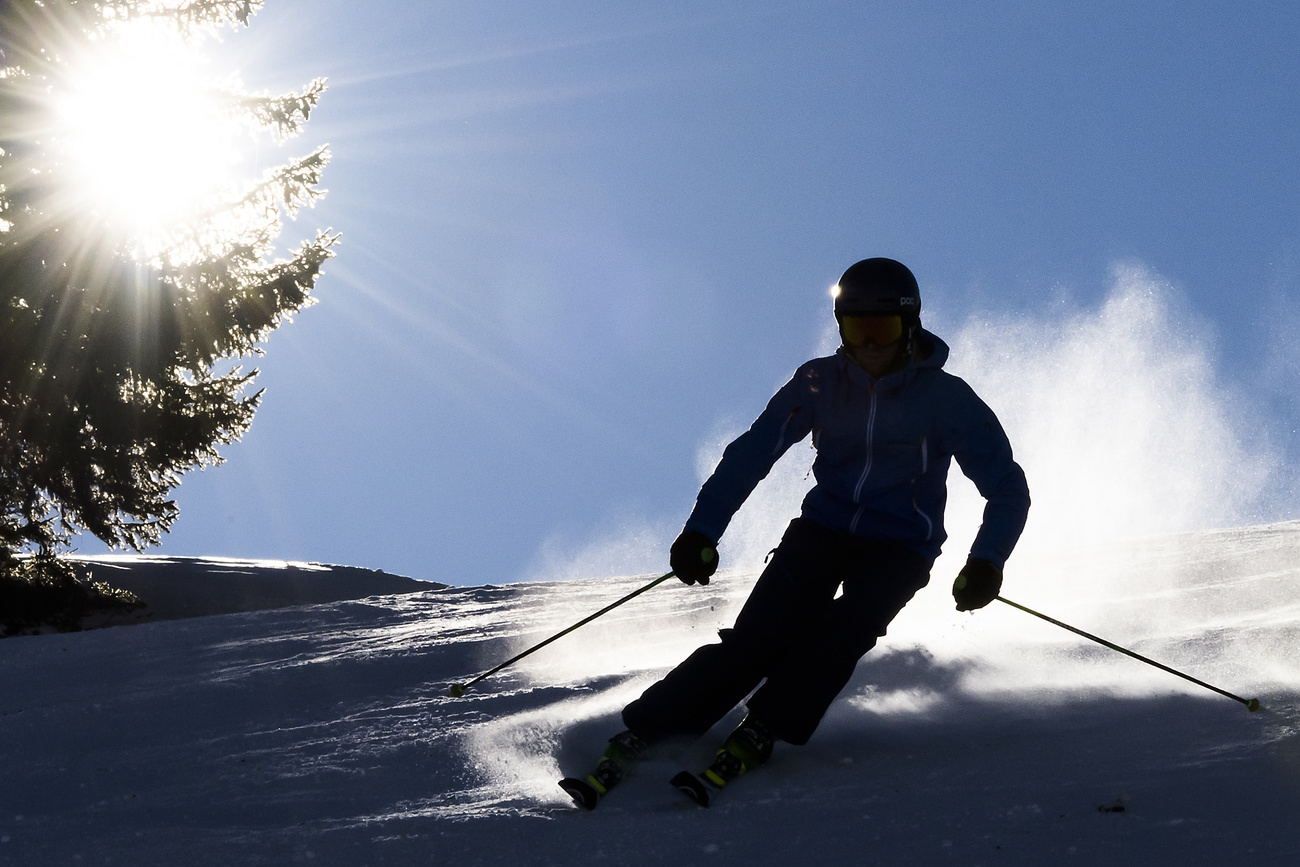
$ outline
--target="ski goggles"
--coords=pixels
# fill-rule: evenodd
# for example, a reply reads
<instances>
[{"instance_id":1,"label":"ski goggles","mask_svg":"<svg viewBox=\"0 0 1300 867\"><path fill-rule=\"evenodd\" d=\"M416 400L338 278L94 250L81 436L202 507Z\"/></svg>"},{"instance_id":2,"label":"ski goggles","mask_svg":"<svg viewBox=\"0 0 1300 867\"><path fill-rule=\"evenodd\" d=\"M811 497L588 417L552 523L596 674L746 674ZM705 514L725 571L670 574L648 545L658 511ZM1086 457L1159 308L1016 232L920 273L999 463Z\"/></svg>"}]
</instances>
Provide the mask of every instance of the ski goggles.
<instances>
[{"instance_id":1,"label":"ski goggles","mask_svg":"<svg viewBox=\"0 0 1300 867\"><path fill-rule=\"evenodd\" d=\"M888 346L900 339L903 333L902 317L898 315L876 315L872 316L854 315L844 315L839 318L840 332L845 343L854 347L859 347L869 342L881 347Z\"/></svg>"}]
</instances>

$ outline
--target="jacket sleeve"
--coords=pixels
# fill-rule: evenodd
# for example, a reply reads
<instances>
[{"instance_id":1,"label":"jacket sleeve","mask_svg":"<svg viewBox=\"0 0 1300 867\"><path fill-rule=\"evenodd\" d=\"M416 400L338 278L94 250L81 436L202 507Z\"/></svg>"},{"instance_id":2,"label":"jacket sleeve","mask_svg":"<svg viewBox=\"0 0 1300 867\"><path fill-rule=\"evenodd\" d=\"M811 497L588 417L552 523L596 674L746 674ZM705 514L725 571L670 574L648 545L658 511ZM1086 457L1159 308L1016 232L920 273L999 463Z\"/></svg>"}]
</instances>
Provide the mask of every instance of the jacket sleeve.
<instances>
[{"instance_id":1,"label":"jacket sleeve","mask_svg":"<svg viewBox=\"0 0 1300 867\"><path fill-rule=\"evenodd\" d=\"M988 560L1002 568L1024 529L1030 504L1029 490L1023 469L1013 460L1010 442L992 410L963 383L968 393L967 406L954 456L965 475L970 478L986 501L981 525L971 548L970 556Z\"/></svg>"},{"instance_id":2,"label":"jacket sleeve","mask_svg":"<svg viewBox=\"0 0 1300 867\"><path fill-rule=\"evenodd\" d=\"M727 446L717 467L702 487L685 529L698 531L717 543L733 516L780 457L793 445L806 437L813 427L813 408L802 382L807 369L801 368L772 398L765 409L748 430Z\"/></svg>"}]
</instances>

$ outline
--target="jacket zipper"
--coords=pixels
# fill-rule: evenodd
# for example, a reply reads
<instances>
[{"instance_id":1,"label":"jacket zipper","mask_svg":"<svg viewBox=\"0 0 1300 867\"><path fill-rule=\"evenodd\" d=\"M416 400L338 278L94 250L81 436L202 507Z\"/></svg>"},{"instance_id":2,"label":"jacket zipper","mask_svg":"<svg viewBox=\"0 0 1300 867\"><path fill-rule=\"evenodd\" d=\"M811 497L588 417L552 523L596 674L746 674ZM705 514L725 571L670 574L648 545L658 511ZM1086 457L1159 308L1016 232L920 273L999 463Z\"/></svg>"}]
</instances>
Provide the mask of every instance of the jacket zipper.
<instances>
[{"instance_id":1,"label":"jacket zipper","mask_svg":"<svg viewBox=\"0 0 1300 867\"><path fill-rule=\"evenodd\" d=\"M853 502L859 504L850 525L850 532L856 532L859 521L864 511L864 507L860 503L862 490L871 471L873 463L873 448L874 426L877 408L877 400L876 389L874 383L870 390L870 398L866 437L866 458L864 468L855 488L853 496Z\"/></svg>"},{"instance_id":2,"label":"jacket zipper","mask_svg":"<svg viewBox=\"0 0 1300 867\"><path fill-rule=\"evenodd\" d=\"M925 541L929 541L933 535L933 523L931 519L925 512L920 509L915 497L913 497L913 507L915 512L925 523L927 527L927 532L925 537Z\"/></svg>"},{"instance_id":3,"label":"jacket zipper","mask_svg":"<svg viewBox=\"0 0 1300 867\"><path fill-rule=\"evenodd\" d=\"M797 405L792 410L783 423L780 429L776 445L771 454L778 456L781 454L784 447L784 442L789 425L800 411L802 407Z\"/></svg>"}]
</instances>

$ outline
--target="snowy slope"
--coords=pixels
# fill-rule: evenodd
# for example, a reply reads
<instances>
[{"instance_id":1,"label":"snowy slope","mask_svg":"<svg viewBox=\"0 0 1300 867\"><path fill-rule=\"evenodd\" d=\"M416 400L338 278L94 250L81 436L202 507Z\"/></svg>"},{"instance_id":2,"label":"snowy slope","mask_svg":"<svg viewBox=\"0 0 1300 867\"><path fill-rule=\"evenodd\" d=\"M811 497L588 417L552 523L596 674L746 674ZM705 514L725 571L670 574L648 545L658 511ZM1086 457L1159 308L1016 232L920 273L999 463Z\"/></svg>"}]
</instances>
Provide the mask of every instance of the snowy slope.
<instances>
[{"instance_id":1,"label":"snowy slope","mask_svg":"<svg viewBox=\"0 0 1300 867\"><path fill-rule=\"evenodd\" d=\"M447 586L363 568L304 562L140 555L103 555L71 558L79 575L132 593L146 605L141 610L96 619L85 627L232 613L341 601L383 594L399 594Z\"/></svg>"},{"instance_id":2,"label":"snowy slope","mask_svg":"<svg viewBox=\"0 0 1300 867\"><path fill-rule=\"evenodd\" d=\"M653 678L728 622L755 576L725 573L706 589L667 583L453 700L447 684L466 679L652 579L654 575L494 587L457 588L0 641L0 864L101 864L767 864L794 863L964 865L1300 863L1300 662L1300 522L1066 552L1026 563L1008 576L1007 595L1264 703L1268 710L1251 715L1241 705L1083 641L998 603L972 617L954 613L940 573L866 662L808 747L780 749L767 767L736 782L712 810L695 808L663 782L681 766L702 766L722 733L660 752L593 814L575 811L553 784L560 773L586 771L618 724L617 711Z\"/></svg>"}]
</instances>

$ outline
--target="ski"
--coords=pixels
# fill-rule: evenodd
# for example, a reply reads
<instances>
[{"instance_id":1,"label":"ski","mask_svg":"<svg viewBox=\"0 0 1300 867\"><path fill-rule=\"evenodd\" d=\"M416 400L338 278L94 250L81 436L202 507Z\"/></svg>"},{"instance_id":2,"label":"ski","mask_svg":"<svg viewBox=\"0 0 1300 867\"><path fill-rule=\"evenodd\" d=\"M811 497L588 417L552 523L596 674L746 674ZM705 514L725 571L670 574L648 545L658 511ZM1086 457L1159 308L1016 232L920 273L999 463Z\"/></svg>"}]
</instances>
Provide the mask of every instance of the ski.
<instances>
[{"instance_id":1,"label":"ski","mask_svg":"<svg viewBox=\"0 0 1300 867\"><path fill-rule=\"evenodd\" d=\"M630 764L647 749L647 744L628 729L611 738L594 772L583 779L567 777L559 782L560 787L572 798L577 806L587 810L594 810L601 798L622 781Z\"/></svg>"},{"instance_id":2,"label":"ski","mask_svg":"<svg viewBox=\"0 0 1300 867\"><path fill-rule=\"evenodd\" d=\"M698 775L683 770L669 781L701 807L708 807L712 798L733 780L751 768L759 766L770 755L772 739L766 728L756 721L748 720L732 734L718 751L709 767Z\"/></svg>"},{"instance_id":3,"label":"ski","mask_svg":"<svg viewBox=\"0 0 1300 867\"><path fill-rule=\"evenodd\" d=\"M688 771L682 771L673 777L669 782L698 805L707 808L710 803L712 792L717 790L694 774Z\"/></svg>"},{"instance_id":4,"label":"ski","mask_svg":"<svg viewBox=\"0 0 1300 867\"><path fill-rule=\"evenodd\" d=\"M574 778L565 778L559 781L559 785L573 800L576 806L589 811L594 810L599 802L600 793L590 782Z\"/></svg>"}]
</instances>

